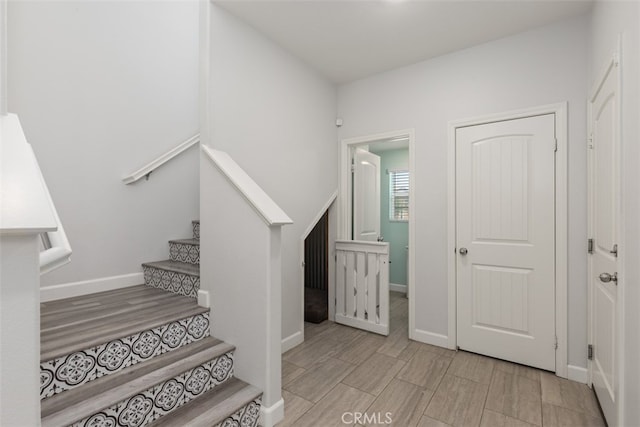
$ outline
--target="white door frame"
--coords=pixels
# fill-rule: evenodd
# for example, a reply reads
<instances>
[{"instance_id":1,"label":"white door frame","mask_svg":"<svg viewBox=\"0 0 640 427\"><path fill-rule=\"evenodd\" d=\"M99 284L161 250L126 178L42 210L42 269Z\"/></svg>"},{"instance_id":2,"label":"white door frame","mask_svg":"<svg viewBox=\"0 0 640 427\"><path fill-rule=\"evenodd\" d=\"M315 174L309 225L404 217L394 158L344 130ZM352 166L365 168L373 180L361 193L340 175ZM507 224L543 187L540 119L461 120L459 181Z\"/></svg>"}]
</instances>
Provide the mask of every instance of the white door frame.
<instances>
[{"instance_id":1,"label":"white door frame","mask_svg":"<svg viewBox=\"0 0 640 427\"><path fill-rule=\"evenodd\" d=\"M409 249L408 260L408 281L407 286L408 308L408 335L410 339L414 339L415 323L415 304L414 291L415 271L414 267L415 263L415 199L414 195L415 157L415 129L405 129L346 139L341 140L339 156L339 185L340 183L338 202L338 240L349 240L351 235L351 226L350 182L350 174L346 173L350 168L350 151L352 147L379 141L406 137L409 141L409 174L410 178L409 191L408 245ZM335 317L329 319L335 321Z\"/></svg>"},{"instance_id":2,"label":"white door frame","mask_svg":"<svg viewBox=\"0 0 640 427\"><path fill-rule=\"evenodd\" d=\"M568 377L567 354L567 292L568 230L567 221L568 217L567 166L567 102L554 104L460 120L450 121L448 125L448 223L447 227L448 243L448 348L457 349L457 335L456 250L456 159L455 140L457 128L548 114L555 114L555 130L557 142L557 150L555 162L555 216L556 222L555 259L555 279L556 283L555 300L555 330L558 346L556 353L556 375L564 378Z\"/></svg>"}]
</instances>

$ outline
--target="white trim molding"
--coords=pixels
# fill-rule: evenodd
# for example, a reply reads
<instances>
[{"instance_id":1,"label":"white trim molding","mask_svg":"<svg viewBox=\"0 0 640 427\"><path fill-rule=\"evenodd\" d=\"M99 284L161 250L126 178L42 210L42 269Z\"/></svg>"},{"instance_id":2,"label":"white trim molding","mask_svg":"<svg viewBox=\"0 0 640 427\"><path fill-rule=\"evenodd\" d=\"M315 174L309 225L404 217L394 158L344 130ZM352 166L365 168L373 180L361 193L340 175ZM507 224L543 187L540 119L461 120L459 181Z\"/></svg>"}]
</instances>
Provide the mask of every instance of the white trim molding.
<instances>
[{"instance_id":1,"label":"white trim molding","mask_svg":"<svg viewBox=\"0 0 640 427\"><path fill-rule=\"evenodd\" d=\"M82 281L73 282L43 287L40 290L40 296L41 302L45 302L95 293L129 287L144 284L144 277L142 272L106 277L98 278Z\"/></svg>"},{"instance_id":2,"label":"white trim molding","mask_svg":"<svg viewBox=\"0 0 640 427\"><path fill-rule=\"evenodd\" d=\"M555 130L557 142L557 149L555 167L555 210L556 230L555 253L555 281L556 285L555 304L555 331L558 344L555 363L557 376L567 379L568 373L567 360L568 345L567 341L568 291L568 147L567 102L559 103L466 119L450 121L448 127L448 223L447 227L448 241L448 348L457 349L457 331L456 327L457 315L456 270L456 227L455 220L456 206L455 202L456 180L455 168L456 164L455 137L457 128L548 114L555 114Z\"/></svg>"},{"instance_id":3,"label":"white trim molding","mask_svg":"<svg viewBox=\"0 0 640 427\"><path fill-rule=\"evenodd\" d=\"M199 143L200 141L200 134L196 134L185 141L174 147L142 167L126 176L122 178L123 182L126 184L131 184L146 176L147 177L157 168L166 163L191 147Z\"/></svg>"},{"instance_id":4,"label":"white trim molding","mask_svg":"<svg viewBox=\"0 0 640 427\"><path fill-rule=\"evenodd\" d=\"M278 422L284 419L284 398L279 398L281 399L270 407L261 406L259 426L270 427L275 426Z\"/></svg>"},{"instance_id":5,"label":"white trim molding","mask_svg":"<svg viewBox=\"0 0 640 427\"><path fill-rule=\"evenodd\" d=\"M589 371L585 368L573 365L567 365L567 379L585 384L588 384Z\"/></svg>"},{"instance_id":6,"label":"white trim molding","mask_svg":"<svg viewBox=\"0 0 640 427\"><path fill-rule=\"evenodd\" d=\"M406 294L407 292L407 285L402 284L390 283L389 284L389 289L390 291L399 292Z\"/></svg>"},{"instance_id":7,"label":"white trim molding","mask_svg":"<svg viewBox=\"0 0 640 427\"><path fill-rule=\"evenodd\" d=\"M303 343L304 339L304 335L303 331L298 331L283 339L281 343L281 352L282 354L302 343Z\"/></svg>"},{"instance_id":8,"label":"white trim molding","mask_svg":"<svg viewBox=\"0 0 640 427\"><path fill-rule=\"evenodd\" d=\"M424 343L444 348L448 348L449 341L449 337L445 335L440 334L419 329L414 330L414 340Z\"/></svg>"}]
</instances>

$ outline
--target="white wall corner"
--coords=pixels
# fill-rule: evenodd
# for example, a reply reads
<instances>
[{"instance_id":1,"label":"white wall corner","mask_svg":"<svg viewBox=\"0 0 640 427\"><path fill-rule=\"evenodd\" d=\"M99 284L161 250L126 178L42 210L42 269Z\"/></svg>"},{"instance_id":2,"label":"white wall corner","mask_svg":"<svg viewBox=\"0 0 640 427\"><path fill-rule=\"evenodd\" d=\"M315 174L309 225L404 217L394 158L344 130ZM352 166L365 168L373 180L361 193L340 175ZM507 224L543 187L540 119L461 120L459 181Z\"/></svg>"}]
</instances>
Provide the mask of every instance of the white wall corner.
<instances>
[{"instance_id":1,"label":"white wall corner","mask_svg":"<svg viewBox=\"0 0 640 427\"><path fill-rule=\"evenodd\" d=\"M568 365L567 367L568 379L574 381L586 384L588 383L588 372L587 368L577 366L573 365Z\"/></svg>"},{"instance_id":2,"label":"white wall corner","mask_svg":"<svg viewBox=\"0 0 640 427\"><path fill-rule=\"evenodd\" d=\"M128 287L144 284L144 274L141 272L127 274L93 279L82 281L60 284L51 286L41 287L40 292L40 301L44 302L73 297Z\"/></svg>"},{"instance_id":3,"label":"white wall corner","mask_svg":"<svg viewBox=\"0 0 640 427\"><path fill-rule=\"evenodd\" d=\"M259 425L265 427L273 427L279 422L284 419L284 401L282 397L281 399L271 406L269 407L261 406L261 411L260 416Z\"/></svg>"},{"instance_id":4,"label":"white wall corner","mask_svg":"<svg viewBox=\"0 0 640 427\"><path fill-rule=\"evenodd\" d=\"M283 339L282 338L281 347L281 353L285 354L284 353L304 342L304 337L301 331L298 331Z\"/></svg>"}]
</instances>

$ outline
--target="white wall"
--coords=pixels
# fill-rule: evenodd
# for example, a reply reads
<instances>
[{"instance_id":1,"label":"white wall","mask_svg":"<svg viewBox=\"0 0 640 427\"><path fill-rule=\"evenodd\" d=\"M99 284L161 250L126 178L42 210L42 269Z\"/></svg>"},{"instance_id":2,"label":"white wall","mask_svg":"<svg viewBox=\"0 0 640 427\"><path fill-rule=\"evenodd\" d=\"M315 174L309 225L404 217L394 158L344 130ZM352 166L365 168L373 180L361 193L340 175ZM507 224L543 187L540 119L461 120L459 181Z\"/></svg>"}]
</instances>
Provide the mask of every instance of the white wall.
<instances>
[{"instance_id":1,"label":"white wall","mask_svg":"<svg viewBox=\"0 0 640 427\"><path fill-rule=\"evenodd\" d=\"M569 101L569 314L569 365L586 366L586 147L586 77L588 26L587 17L581 17L471 48L341 86L339 90L338 115L345 120L339 133L340 139L415 127L416 144L415 149L415 251L416 269L415 273L416 329L447 336L447 125L450 120L460 119L565 101Z\"/></svg>"},{"instance_id":2,"label":"white wall","mask_svg":"<svg viewBox=\"0 0 640 427\"><path fill-rule=\"evenodd\" d=\"M299 238L337 187L337 134L335 126L336 92L334 86L307 66L214 4L211 6L210 47L211 56L210 87L210 145L229 154L293 220L295 224L284 227L282 234L282 336L285 340L300 331L302 315L300 269ZM231 224L240 234L243 230L242 224Z\"/></svg>"},{"instance_id":3,"label":"white wall","mask_svg":"<svg viewBox=\"0 0 640 427\"><path fill-rule=\"evenodd\" d=\"M8 8L9 26L9 110L19 115L28 140L33 147L73 249L72 262L43 277L43 286L109 277L141 272L140 262L169 258L167 239L190 237L190 221L198 217L198 149L193 149L154 172L149 181L125 186L120 178L198 132L198 2L111 2L11 1Z\"/></svg>"},{"instance_id":4,"label":"white wall","mask_svg":"<svg viewBox=\"0 0 640 427\"><path fill-rule=\"evenodd\" d=\"M602 1L595 4L592 14L591 26L589 86L593 86L601 76L602 69L617 47L619 34L621 35L622 109L622 167L621 171L622 187L622 213L623 217L621 255L624 263L619 296L623 306L625 323L623 333L623 372L620 378L624 390L623 405L624 410L619 425L638 425L640 421L640 368L638 361L640 357L640 262L640 194L638 186L638 166L640 162L640 123L638 119L640 115L640 33L639 29L640 13L640 4L636 2L614 2Z\"/></svg>"}]
</instances>

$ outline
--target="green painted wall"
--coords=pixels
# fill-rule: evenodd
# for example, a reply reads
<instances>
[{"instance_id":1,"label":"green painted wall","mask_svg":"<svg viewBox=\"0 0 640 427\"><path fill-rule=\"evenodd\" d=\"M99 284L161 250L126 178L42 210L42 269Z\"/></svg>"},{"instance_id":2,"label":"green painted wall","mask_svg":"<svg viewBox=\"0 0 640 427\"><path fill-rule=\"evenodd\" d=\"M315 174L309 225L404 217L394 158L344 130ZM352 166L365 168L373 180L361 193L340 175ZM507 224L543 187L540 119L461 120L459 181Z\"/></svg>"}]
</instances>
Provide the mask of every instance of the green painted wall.
<instances>
[{"instance_id":1,"label":"green painted wall","mask_svg":"<svg viewBox=\"0 0 640 427\"><path fill-rule=\"evenodd\" d=\"M407 284L407 258L408 252L406 248L408 245L408 222L392 221L389 220L389 176L386 171L399 170L408 170L408 164L409 156L408 149L401 149L377 152L371 150L381 157L381 178L380 182L381 186L381 233L385 241L390 243L390 283L405 285Z\"/></svg>"}]
</instances>

